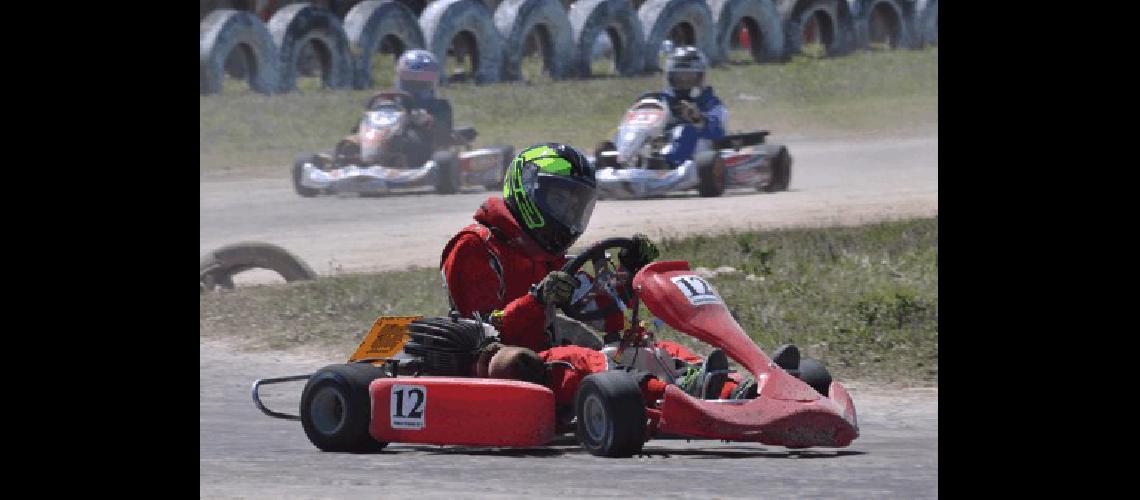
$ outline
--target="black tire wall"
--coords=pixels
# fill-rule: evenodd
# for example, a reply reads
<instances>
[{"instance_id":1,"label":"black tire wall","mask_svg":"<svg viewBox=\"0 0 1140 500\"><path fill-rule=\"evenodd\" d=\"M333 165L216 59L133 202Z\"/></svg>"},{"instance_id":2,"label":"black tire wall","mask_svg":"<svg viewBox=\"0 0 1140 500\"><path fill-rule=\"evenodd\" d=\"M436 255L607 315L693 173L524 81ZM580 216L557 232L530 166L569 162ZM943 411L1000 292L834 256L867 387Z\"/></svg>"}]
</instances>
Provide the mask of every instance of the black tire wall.
<instances>
[{"instance_id":1,"label":"black tire wall","mask_svg":"<svg viewBox=\"0 0 1140 500\"><path fill-rule=\"evenodd\" d=\"M785 37L782 20L772 0L708 0L715 27L715 40L717 51L715 55L709 55L710 59L717 63L726 61L731 44L733 29L742 19L750 19L755 22L759 35L749 33L752 44L751 56L754 62L761 63L782 61L785 54Z\"/></svg>"},{"instance_id":2,"label":"black tire wall","mask_svg":"<svg viewBox=\"0 0 1140 500\"><path fill-rule=\"evenodd\" d=\"M331 11L306 4L292 4L279 9L268 22L268 29L278 49L280 73L278 88L281 92L288 92L296 89L296 85L300 55L304 46L312 42L317 42L325 50L318 50L318 57L321 61L323 86L332 89L347 89L352 87L354 69L348 40L341 21Z\"/></svg>"},{"instance_id":3,"label":"black tire wall","mask_svg":"<svg viewBox=\"0 0 1140 500\"><path fill-rule=\"evenodd\" d=\"M580 77L591 77L590 61L593 44L599 34L611 29L619 38L616 47L615 69L621 76L631 76L641 73L644 67L645 55L645 41L644 27L628 0L577 0L568 11L574 43L577 73Z\"/></svg>"},{"instance_id":4,"label":"black tire wall","mask_svg":"<svg viewBox=\"0 0 1140 500\"><path fill-rule=\"evenodd\" d=\"M644 69L649 72L661 69L658 59L660 45L667 39L671 29L681 23L686 23L693 28L695 40L693 44L704 53L713 63L718 53L715 42L715 26L713 22L711 10L704 0L647 0L638 10L638 16L645 31Z\"/></svg>"},{"instance_id":5,"label":"black tire wall","mask_svg":"<svg viewBox=\"0 0 1140 500\"><path fill-rule=\"evenodd\" d=\"M510 81L521 79L521 62L525 48L527 35L541 25L549 38L540 42L549 45L542 48L545 58L545 66L553 79L562 79L573 75L575 71L573 59L574 44L572 39L570 22L560 0L503 0L495 10L494 23L504 42L504 66L502 72L502 79Z\"/></svg>"},{"instance_id":6,"label":"black tire wall","mask_svg":"<svg viewBox=\"0 0 1140 500\"><path fill-rule=\"evenodd\" d=\"M255 91L268 94L276 91L279 87L278 52L270 34L261 20L251 13L229 9L212 11L200 23L200 94L213 94L222 92L222 83L225 77L225 61L232 51L239 50L247 57L248 79L250 87Z\"/></svg>"},{"instance_id":7,"label":"black tire wall","mask_svg":"<svg viewBox=\"0 0 1140 500\"><path fill-rule=\"evenodd\" d=\"M425 8L419 19L419 23L428 50L432 51L440 62L446 61L448 49L453 39L458 33L466 31L473 35L477 53L477 63L474 69L474 78L477 83L494 83L500 81L503 56L503 41L495 27L490 12L484 4L478 0L436 0ZM444 75L444 82L452 75Z\"/></svg>"},{"instance_id":8,"label":"black tire wall","mask_svg":"<svg viewBox=\"0 0 1140 500\"><path fill-rule=\"evenodd\" d=\"M345 17L344 30L348 39L354 67L353 86L357 89L365 89L380 85L387 85L387 82L374 82L371 73L372 58L376 56L384 39L390 36L399 40L405 50L426 47L423 35L414 12L403 3L386 0L368 0L355 5Z\"/></svg>"}]
</instances>

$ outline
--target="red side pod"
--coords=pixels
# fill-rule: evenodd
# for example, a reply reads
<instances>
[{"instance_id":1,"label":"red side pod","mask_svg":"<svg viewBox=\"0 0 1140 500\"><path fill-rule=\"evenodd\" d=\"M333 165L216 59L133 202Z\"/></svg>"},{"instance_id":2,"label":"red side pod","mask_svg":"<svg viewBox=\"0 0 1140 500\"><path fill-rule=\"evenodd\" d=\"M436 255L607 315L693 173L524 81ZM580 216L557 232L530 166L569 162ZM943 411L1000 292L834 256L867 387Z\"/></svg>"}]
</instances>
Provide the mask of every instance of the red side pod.
<instances>
[{"instance_id":1,"label":"red side pod","mask_svg":"<svg viewBox=\"0 0 1140 500\"><path fill-rule=\"evenodd\" d=\"M807 401L818 399L820 395L809 386L772 364L769 357L751 340L731 315L715 290L705 281L696 276L685 261L659 261L648 265L635 276L633 284L639 296L649 310L674 328L721 349L757 377L760 394L770 398L790 400Z\"/></svg>"},{"instance_id":2,"label":"red side pod","mask_svg":"<svg viewBox=\"0 0 1140 500\"><path fill-rule=\"evenodd\" d=\"M664 401L660 409L658 432L688 437L758 442L765 444L793 447L808 447L812 446L847 447L858 435L858 428L841 413L842 409L829 399L823 398L808 402L774 399L761 396L753 400L726 402L700 400L688 395L672 384L666 390Z\"/></svg>"},{"instance_id":3,"label":"red side pod","mask_svg":"<svg viewBox=\"0 0 1140 500\"><path fill-rule=\"evenodd\" d=\"M444 377L398 377L377 379L371 383L372 417L369 432L377 440L391 442L500 447L527 447L544 445L555 436L554 395L550 389L536 384L509 380Z\"/></svg>"}]
</instances>

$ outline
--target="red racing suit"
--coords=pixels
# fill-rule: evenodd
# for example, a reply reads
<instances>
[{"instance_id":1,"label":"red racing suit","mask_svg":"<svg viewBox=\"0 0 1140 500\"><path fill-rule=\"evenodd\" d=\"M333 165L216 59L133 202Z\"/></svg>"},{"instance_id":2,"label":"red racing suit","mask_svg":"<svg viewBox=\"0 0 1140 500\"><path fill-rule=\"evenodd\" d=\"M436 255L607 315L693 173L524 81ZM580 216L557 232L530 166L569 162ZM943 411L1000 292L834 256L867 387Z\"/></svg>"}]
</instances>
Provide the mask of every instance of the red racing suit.
<instances>
[{"instance_id":1,"label":"red racing suit","mask_svg":"<svg viewBox=\"0 0 1140 500\"><path fill-rule=\"evenodd\" d=\"M440 268L452 307L465 317L473 317L476 312L486 321L494 310L503 310L501 322L497 327L502 344L530 348L548 361L564 360L579 368L576 372L554 366L551 384L559 403L571 402L579 381L588 374L607 368L604 355L591 349L574 346L551 347L545 333L545 307L529 292L530 286L539 282L551 271L559 270L566 262L565 256L549 254L538 246L519 226L501 198L489 197L472 216L476 222L462 229L447 243L442 252ZM691 363L700 363L703 359L681 345L661 339L656 345L664 349L673 357ZM617 332L623 328L625 320L619 310L605 318L605 332ZM599 307L605 307L604 297L599 299ZM726 391L736 384L730 381L726 386Z\"/></svg>"},{"instance_id":2,"label":"red racing suit","mask_svg":"<svg viewBox=\"0 0 1140 500\"><path fill-rule=\"evenodd\" d=\"M556 406L572 406L580 383L587 375L608 369L606 357L602 352L583 347L570 345L556 347L537 353L546 364L556 361L569 363L573 369L561 364L550 365L546 386L554 392ZM647 404L651 405L656 401L662 399L666 385L663 381L653 377L645 377L639 384ZM657 345L670 353L673 357L685 360L691 359L700 362L700 358L684 347L669 341L659 341ZM720 399L728 399L737 385L737 380L726 380L720 395Z\"/></svg>"},{"instance_id":3,"label":"red racing suit","mask_svg":"<svg viewBox=\"0 0 1140 500\"><path fill-rule=\"evenodd\" d=\"M503 344L525 347L538 352L551 346L545 334L545 308L529 291L531 285L539 283L550 271L559 270L566 262L565 256L549 254L538 246L519 226L500 197L489 197L473 215L476 223L465 227L448 242L442 253L440 267L452 306L464 317L472 317L477 312L485 321L494 310L503 310L502 321L498 328ZM624 320L620 312L616 312L605 319L605 331L617 331L622 328Z\"/></svg>"}]
</instances>

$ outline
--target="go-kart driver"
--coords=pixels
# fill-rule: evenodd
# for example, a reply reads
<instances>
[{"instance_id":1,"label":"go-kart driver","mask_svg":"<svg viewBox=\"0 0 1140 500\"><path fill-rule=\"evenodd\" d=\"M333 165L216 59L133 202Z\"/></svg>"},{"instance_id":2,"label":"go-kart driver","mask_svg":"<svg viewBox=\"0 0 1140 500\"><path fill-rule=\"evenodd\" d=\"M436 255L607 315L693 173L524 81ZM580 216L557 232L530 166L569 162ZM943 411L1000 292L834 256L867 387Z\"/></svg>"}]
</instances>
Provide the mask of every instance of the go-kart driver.
<instances>
[{"instance_id":1,"label":"go-kart driver","mask_svg":"<svg viewBox=\"0 0 1140 500\"><path fill-rule=\"evenodd\" d=\"M448 143L452 130L452 113L449 103L445 100L436 97L436 91L442 69L435 57L430 51L419 49L404 51L398 59L395 72L395 88L410 95L413 99L404 103L409 111L408 125L403 130L401 134L391 139L389 147L392 152L404 154L409 166L418 167L429 160L436 147Z\"/></svg>"},{"instance_id":2,"label":"go-kart driver","mask_svg":"<svg viewBox=\"0 0 1140 500\"><path fill-rule=\"evenodd\" d=\"M605 355L587 348L572 346L553 347L545 329L547 305L562 306L568 304L580 281L559 269L566 263L565 252L587 228L596 200L596 186L593 170L584 156L570 145L547 143L532 146L520 152L508 167L504 182L503 198L489 197L472 216L476 222L460 230L446 245L441 256L441 272L453 310L465 317L490 318L503 344L541 351L552 360L561 360L576 364L590 365L589 359L600 359L605 367ZM716 398L736 388L736 383L726 378L727 360L723 353L711 355L709 363L679 344L662 340L656 344L673 357L701 368L689 378L689 389L707 391L702 397ZM618 256L622 267L633 273L658 257L658 249L645 235L636 234L636 252L622 250ZM621 330L625 321L619 311L605 318L605 331L613 333Z\"/></svg>"},{"instance_id":3,"label":"go-kart driver","mask_svg":"<svg viewBox=\"0 0 1140 500\"><path fill-rule=\"evenodd\" d=\"M708 66L708 60L700 50L692 46L679 46L670 53L667 59L664 73L665 77L664 92L675 99L678 105L673 122L667 125L667 131L671 138L670 143L661 150L662 158L668 163L670 168L675 168L691 158L700 139L716 140L726 136L727 109L715 94L712 87L705 85L705 77Z\"/></svg>"}]
</instances>

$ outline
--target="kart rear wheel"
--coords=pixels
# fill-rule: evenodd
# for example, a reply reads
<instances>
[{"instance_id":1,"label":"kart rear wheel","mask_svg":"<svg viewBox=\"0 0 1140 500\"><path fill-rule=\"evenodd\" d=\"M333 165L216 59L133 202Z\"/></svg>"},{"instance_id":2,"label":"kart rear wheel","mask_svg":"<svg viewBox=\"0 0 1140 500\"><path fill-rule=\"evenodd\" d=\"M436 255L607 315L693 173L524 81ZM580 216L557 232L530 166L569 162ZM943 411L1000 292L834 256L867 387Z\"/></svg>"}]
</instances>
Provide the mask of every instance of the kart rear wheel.
<instances>
[{"instance_id":1,"label":"kart rear wheel","mask_svg":"<svg viewBox=\"0 0 1140 500\"><path fill-rule=\"evenodd\" d=\"M457 155L451 152L445 151L433 153L432 159L436 162L438 169L435 184L435 191L440 194L453 194L459 191L462 180Z\"/></svg>"},{"instance_id":2,"label":"kart rear wheel","mask_svg":"<svg viewBox=\"0 0 1140 500\"><path fill-rule=\"evenodd\" d=\"M303 429L310 442L323 451L334 452L356 452L379 451L389 443L374 440L368 432L371 416L371 400L368 388L370 381L387 376L381 368L365 363L327 365L312 375L303 391L300 406L300 413Z\"/></svg>"},{"instance_id":3,"label":"kart rear wheel","mask_svg":"<svg viewBox=\"0 0 1140 500\"><path fill-rule=\"evenodd\" d=\"M828 392L832 381L832 377L822 362L815 359L805 357L801 359L798 368L798 378L810 386L825 397L829 396Z\"/></svg>"},{"instance_id":4,"label":"kart rear wheel","mask_svg":"<svg viewBox=\"0 0 1140 500\"><path fill-rule=\"evenodd\" d=\"M770 181L764 185L757 186L758 191L769 192L786 191L790 183L791 169L792 160L786 146L779 146L779 150L774 157L771 165L772 171Z\"/></svg>"},{"instance_id":5,"label":"kart rear wheel","mask_svg":"<svg viewBox=\"0 0 1140 500\"><path fill-rule=\"evenodd\" d=\"M492 146L492 148L500 150L502 155L502 165L496 182L493 182L484 184L485 189L489 191L497 191L502 189L503 181L505 178L507 169L514 157L514 150L513 146L507 145L502 145L498 146Z\"/></svg>"},{"instance_id":6,"label":"kart rear wheel","mask_svg":"<svg viewBox=\"0 0 1140 500\"><path fill-rule=\"evenodd\" d=\"M582 381L575 398L576 432L577 438L582 447L593 455L613 458L628 457L640 451L645 443L647 420L643 396L633 377L624 371L605 371L588 375Z\"/></svg>"},{"instance_id":7,"label":"kart rear wheel","mask_svg":"<svg viewBox=\"0 0 1140 500\"><path fill-rule=\"evenodd\" d=\"M698 167L699 181L698 190L701 197L716 197L722 195L726 189L727 185L725 161L718 155L713 162Z\"/></svg>"}]
</instances>

